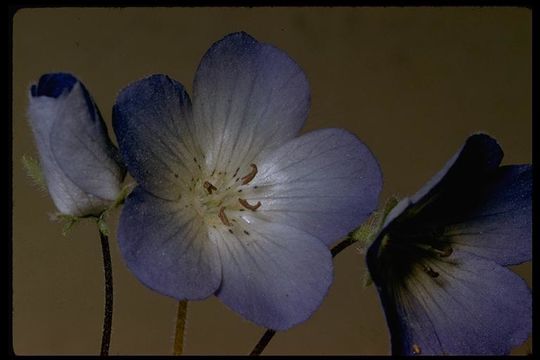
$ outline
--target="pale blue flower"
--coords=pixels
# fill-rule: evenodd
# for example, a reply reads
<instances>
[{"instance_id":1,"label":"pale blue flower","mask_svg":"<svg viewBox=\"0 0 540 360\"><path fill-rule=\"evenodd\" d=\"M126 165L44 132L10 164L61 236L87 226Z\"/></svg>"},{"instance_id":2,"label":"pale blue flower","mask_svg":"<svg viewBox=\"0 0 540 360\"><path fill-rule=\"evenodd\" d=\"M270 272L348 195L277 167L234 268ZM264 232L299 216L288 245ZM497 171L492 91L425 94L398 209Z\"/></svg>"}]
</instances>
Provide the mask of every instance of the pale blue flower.
<instances>
[{"instance_id":1,"label":"pale blue flower","mask_svg":"<svg viewBox=\"0 0 540 360\"><path fill-rule=\"evenodd\" d=\"M130 85L120 93L113 110L113 123L121 152L129 171L139 184L127 200L121 216L118 233L121 254L134 274L148 287L177 299L202 299L214 294L234 311L261 326L282 330L306 320L320 305L332 281L332 259L328 247L367 218L376 207L382 182L379 166L370 151L351 133L338 129L317 130L297 137L309 111L310 99L308 81L299 66L282 51L270 45L261 43L244 33L234 33L215 43L204 56L197 71L193 86L193 105L183 86L165 75L153 75Z\"/></svg>"},{"instance_id":2,"label":"pale blue flower","mask_svg":"<svg viewBox=\"0 0 540 360\"><path fill-rule=\"evenodd\" d=\"M367 263L374 282L377 286L391 334L392 353L396 355L475 355L508 354L513 347L525 341L532 328L531 294L525 281L505 267L531 260L532 200L532 167L528 165L499 166L503 153L496 141L487 135L477 134L468 138L465 144L450 160L441 171L413 196L403 199L389 214L378 237L368 250Z\"/></svg>"},{"instance_id":3,"label":"pale blue flower","mask_svg":"<svg viewBox=\"0 0 540 360\"><path fill-rule=\"evenodd\" d=\"M108 207L116 198L121 189L125 171L119 160L118 152L108 137L107 130L98 109L83 84L71 74L63 73L52 73L41 76L37 84L32 85L30 90L28 115L35 138L41 166L51 198L61 214L76 216L97 215Z\"/></svg>"}]
</instances>

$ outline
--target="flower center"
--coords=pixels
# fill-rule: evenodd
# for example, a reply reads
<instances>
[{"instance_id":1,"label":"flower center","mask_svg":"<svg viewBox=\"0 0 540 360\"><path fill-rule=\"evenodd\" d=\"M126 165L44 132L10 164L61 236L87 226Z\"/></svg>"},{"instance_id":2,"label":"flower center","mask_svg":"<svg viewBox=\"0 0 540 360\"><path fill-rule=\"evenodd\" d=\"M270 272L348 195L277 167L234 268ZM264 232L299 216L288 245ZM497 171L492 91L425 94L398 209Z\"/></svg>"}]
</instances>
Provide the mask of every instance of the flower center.
<instances>
[{"instance_id":1,"label":"flower center","mask_svg":"<svg viewBox=\"0 0 540 360\"><path fill-rule=\"evenodd\" d=\"M261 202L248 200L256 193L257 186L249 185L256 176L258 172L258 167L254 164L249 164L249 170L245 171L245 175L242 176L239 167L231 176L224 171L213 170L210 174L206 175L201 170L201 178L191 178L189 189L191 196L189 203L208 225L216 228L219 226L225 226L229 232L233 232L234 223L238 223L238 219L241 215L241 212L248 211L254 212L262 206Z\"/></svg>"}]
</instances>

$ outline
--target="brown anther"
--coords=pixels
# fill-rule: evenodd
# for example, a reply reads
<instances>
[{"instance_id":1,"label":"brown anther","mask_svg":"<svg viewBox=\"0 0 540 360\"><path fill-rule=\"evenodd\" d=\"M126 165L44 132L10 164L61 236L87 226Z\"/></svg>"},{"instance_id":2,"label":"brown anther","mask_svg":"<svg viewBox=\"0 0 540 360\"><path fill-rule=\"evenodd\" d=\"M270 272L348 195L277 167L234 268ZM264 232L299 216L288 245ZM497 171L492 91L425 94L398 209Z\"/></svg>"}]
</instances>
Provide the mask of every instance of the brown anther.
<instances>
[{"instance_id":1,"label":"brown anther","mask_svg":"<svg viewBox=\"0 0 540 360\"><path fill-rule=\"evenodd\" d=\"M261 206L261 202L259 201L254 205L249 204L247 200L240 198L238 200L242 206L243 206L247 209L254 211L255 211Z\"/></svg>"},{"instance_id":2,"label":"brown anther","mask_svg":"<svg viewBox=\"0 0 540 360\"><path fill-rule=\"evenodd\" d=\"M203 187L207 190L209 194L212 194L212 191L216 191L217 189L216 187L209 182L207 181L205 181L203 185Z\"/></svg>"},{"instance_id":3,"label":"brown anther","mask_svg":"<svg viewBox=\"0 0 540 360\"><path fill-rule=\"evenodd\" d=\"M423 268L424 271L429 275L434 278L437 278L439 275L439 273L433 270L431 267L424 265Z\"/></svg>"},{"instance_id":4,"label":"brown anther","mask_svg":"<svg viewBox=\"0 0 540 360\"><path fill-rule=\"evenodd\" d=\"M453 252L452 246L447 248L442 250L439 250L439 257L446 257L450 256Z\"/></svg>"},{"instance_id":5,"label":"brown anther","mask_svg":"<svg viewBox=\"0 0 540 360\"><path fill-rule=\"evenodd\" d=\"M412 351L414 355L418 355L421 354L421 349L419 345L415 344L413 344L412 347Z\"/></svg>"},{"instance_id":6,"label":"brown anther","mask_svg":"<svg viewBox=\"0 0 540 360\"><path fill-rule=\"evenodd\" d=\"M243 186L251 182L258 172L257 167L255 164L250 164L250 166L252 169L250 173L245 176L241 178Z\"/></svg>"},{"instance_id":7,"label":"brown anther","mask_svg":"<svg viewBox=\"0 0 540 360\"><path fill-rule=\"evenodd\" d=\"M231 225L224 211L225 211L225 207L221 207L219 211L218 216L224 225L228 226L232 226Z\"/></svg>"}]
</instances>

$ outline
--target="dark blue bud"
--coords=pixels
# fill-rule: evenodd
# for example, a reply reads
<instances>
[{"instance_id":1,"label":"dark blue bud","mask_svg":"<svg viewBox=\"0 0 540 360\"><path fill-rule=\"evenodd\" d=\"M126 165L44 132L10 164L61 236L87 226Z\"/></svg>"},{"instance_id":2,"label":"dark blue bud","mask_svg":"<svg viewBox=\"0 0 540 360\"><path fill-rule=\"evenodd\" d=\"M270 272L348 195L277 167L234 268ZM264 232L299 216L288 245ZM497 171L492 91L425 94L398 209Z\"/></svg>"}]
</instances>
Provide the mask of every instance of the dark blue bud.
<instances>
[{"instance_id":1,"label":"dark blue bud","mask_svg":"<svg viewBox=\"0 0 540 360\"><path fill-rule=\"evenodd\" d=\"M72 75L67 73L52 73L48 74L45 74L41 76L37 85L32 85L31 90L31 94L33 97L42 96L57 98L65 91L69 92L73 87L78 80Z\"/></svg>"}]
</instances>

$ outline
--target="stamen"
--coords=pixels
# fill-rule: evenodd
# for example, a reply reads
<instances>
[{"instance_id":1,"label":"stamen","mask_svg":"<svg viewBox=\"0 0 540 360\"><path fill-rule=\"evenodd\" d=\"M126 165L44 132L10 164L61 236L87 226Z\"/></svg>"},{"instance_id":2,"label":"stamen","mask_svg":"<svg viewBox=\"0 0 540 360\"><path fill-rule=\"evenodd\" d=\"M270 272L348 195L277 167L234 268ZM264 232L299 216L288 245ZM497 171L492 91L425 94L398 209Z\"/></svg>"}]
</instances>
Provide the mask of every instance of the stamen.
<instances>
[{"instance_id":1,"label":"stamen","mask_svg":"<svg viewBox=\"0 0 540 360\"><path fill-rule=\"evenodd\" d=\"M224 225L228 226L232 226L231 225L224 211L225 211L225 207L221 207L219 212L218 215L218 216Z\"/></svg>"},{"instance_id":2,"label":"stamen","mask_svg":"<svg viewBox=\"0 0 540 360\"><path fill-rule=\"evenodd\" d=\"M453 252L453 251L452 247L451 247L446 244L437 244L436 246L432 245L423 244L419 243L415 243L414 246L424 250L429 251L436 254L440 257L446 257L450 256Z\"/></svg>"},{"instance_id":3,"label":"stamen","mask_svg":"<svg viewBox=\"0 0 540 360\"><path fill-rule=\"evenodd\" d=\"M415 344L413 344L412 347L412 351L414 355L418 355L421 354L421 349L419 345Z\"/></svg>"},{"instance_id":4,"label":"stamen","mask_svg":"<svg viewBox=\"0 0 540 360\"><path fill-rule=\"evenodd\" d=\"M423 270L429 275L434 278L437 278L439 275L439 273L435 271L430 267L425 265L423 265Z\"/></svg>"},{"instance_id":5,"label":"stamen","mask_svg":"<svg viewBox=\"0 0 540 360\"><path fill-rule=\"evenodd\" d=\"M249 183L256 175L258 171L257 168L258 167L254 164L250 164L250 166L252 169L250 173L240 179L242 179L242 184L245 185Z\"/></svg>"},{"instance_id":6,"label":"stamen","mask_svg":"<svg viewBox=\"0 0 540 360\"><path fill-rule=\"evenodd\" d=\"M217 191L217 188L209 182L207 181L205 181L203 185L203 187L207 190L209 194L212 194L212 191Z\"/></svg>"},{"instance_id":7,"label":"stamen","mask_svg":"<svg viewBox=\"0 0 540 360\"><path fill-rule=\"evenodd\" d=\"M453 251L452 247L448 247L444 249L440 249L434 248L434 250L438 253L439 257L446 257L450 256L453 252Z\"/></svg>"},{"instance_id":8,"label":"stamen","mask_svg":"<svg viewBox=\"0 0 540 360\"><path fill-rule=\"evenodd\" d=\"M250 210L255 211L261 206L261 202L259 201L254 205L249 204L247 200L240 198L237 200L239 201L241 205Z\"/></svg>"}]
</instances>

